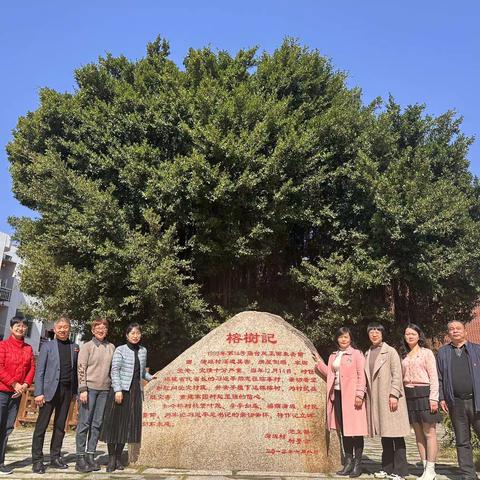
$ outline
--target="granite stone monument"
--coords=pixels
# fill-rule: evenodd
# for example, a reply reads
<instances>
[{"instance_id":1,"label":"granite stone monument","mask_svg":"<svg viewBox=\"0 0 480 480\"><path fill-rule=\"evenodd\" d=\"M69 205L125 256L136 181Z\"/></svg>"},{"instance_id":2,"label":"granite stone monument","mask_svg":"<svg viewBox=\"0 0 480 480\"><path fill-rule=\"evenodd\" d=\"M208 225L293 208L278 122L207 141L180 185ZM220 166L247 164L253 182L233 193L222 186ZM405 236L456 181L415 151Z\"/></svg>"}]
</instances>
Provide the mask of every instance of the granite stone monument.
<instances>
[{"instance_id":1,"label":"granite stone monument","mask_svg":"<svg viewBox=\"0 0 480 480\"><path fill-rule=\"evenodd\" d=\"M145 388L142 441L139 451L131 449L132 462L155 467L206 470L237 470L291 472L331 472L341 463L338 437L326 430L325 407L325 383L314 369L314 346L303 334L278 316L262 312L247 311L240 313L212 331L159 372Z\"/></svg>"}]
</instances>

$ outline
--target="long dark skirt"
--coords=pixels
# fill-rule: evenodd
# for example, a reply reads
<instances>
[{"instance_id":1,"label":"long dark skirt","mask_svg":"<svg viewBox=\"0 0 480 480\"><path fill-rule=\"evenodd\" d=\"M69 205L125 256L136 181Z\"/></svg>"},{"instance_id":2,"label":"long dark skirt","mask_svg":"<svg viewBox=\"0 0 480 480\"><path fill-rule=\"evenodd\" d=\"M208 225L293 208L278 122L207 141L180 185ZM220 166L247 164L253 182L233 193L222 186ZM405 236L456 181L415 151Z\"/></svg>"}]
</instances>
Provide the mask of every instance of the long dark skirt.
<instances>
[{"instance_id":1,"label":"long dark skirt","mask_svg":"<svg viewBox=\"0 0 480 480\"><path fill-rule=\"evenodd\" d=\"M430 390L430 386L417 386L412 388L405 388L405 393L409 418L410 423L425 423L432 424L441 422L441 415L439 411L433 414L431 413L429 400Z\"/></svg>"},{"instance_id":2,"label":"long dark skirt","mask_svg":"<svg viewBox=\"0 0 480 480\"><path fill-rule=\"evenodd\" d=\"M108 395L105 410L105 414L100 437L101 440L107 443L139 443L141 440L142 418L142 394L139 381L133 381L130 391L123 391L123 400L121 404L115 403L115 393L112 388Z\"/></svg>"}]
</instances>

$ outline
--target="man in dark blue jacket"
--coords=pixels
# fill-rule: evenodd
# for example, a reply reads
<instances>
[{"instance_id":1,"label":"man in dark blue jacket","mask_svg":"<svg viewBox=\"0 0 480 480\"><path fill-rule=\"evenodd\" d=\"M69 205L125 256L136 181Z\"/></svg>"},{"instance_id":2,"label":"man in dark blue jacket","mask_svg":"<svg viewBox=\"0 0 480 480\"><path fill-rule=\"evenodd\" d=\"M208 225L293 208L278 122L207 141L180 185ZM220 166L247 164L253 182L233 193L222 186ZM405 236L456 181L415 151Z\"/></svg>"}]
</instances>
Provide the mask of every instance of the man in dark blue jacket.
<instances>
[{"instance_id":1,"label":"man in dark blue jacket","mask_svg":"<svg viewBox=\"0 0 480 480\"><path fill-rule=\"evenodd\" d=\"M472 427L476 433L480 436L480 345L467 341L467 334L464 323L457 321L450 321L448 325L448 332L451 342L438 350L437 363L439 378L439 396L441 409L450 415L455 435L458 462L462 475L463 480L476 480L477 476L474 466L470 431Z\"/></svg>"},{"instance_id":2,"label":"man in dark blue jacket","mask_svg":"<svg viewBox=\"0 0 480 480\"><path fill-rule=\"evenodd\" d=\"M34 473L45 473L43 462L43 446L45 434L53 411L55 410L54 425L50 448L50 465L55 468L65 469L69 467L63 462L60 454L64 436L67 417L72 397L76 395L78 386L77 367L78 346L69 340L70 330L70 321L64 317L60 317L54 324L55 339L42 345L37 363L35 379L35 402L39 408L39 413L33 434L32 451L33 465L32 469Z\"/></svg>"}]
</instances>

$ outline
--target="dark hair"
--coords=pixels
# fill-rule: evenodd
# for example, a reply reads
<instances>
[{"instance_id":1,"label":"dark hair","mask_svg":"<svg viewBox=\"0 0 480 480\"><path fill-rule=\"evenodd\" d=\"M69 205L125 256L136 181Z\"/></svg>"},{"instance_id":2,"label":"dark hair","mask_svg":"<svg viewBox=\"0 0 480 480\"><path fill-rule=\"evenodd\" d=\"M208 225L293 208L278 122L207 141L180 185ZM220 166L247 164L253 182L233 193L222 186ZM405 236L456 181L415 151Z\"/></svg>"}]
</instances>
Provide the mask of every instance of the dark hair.
<instances>
[{"instance_id":1,"label":"dark hair","mask_svg":"<svg viewBox=\"0 0 480 480\"><path fill-rule=\"evenodd\" d=\"M354 339L351 331L350 328L346 327L340 327L336 332L334 339L335 342L338 346L338 338L343 335L348 334L350 337L351 342L351 346L356 349Z\"/></svg>"},{"instance_id":2,"label":"dark hair","mask_svg":"<svg viewBox=\"0 0 480 480\"><path fill-rule=\"evenodd\" d=\"M91 326L92 330L96 327L100 325L102 325L106 327L108 330L109 325L109 321L108 320L104 318L99 317L94 320L93 321Z\"/></svg>"},{"instance_id":3,"label":"dark hair","mask_svg":"<svg viewBox=\"0 0 480 480\"><path fill-rule=\"evenodd\" d=\"M405 332L407 328L411 329L417 332L419 336L418 346L423 347L426 345L426 337L424 333L421 328L417 325L412 323L409 323L405 328ZM407 343L404 336L403 337L402 344L400 348L400 354L403 359L406 355L407 355L410 350L410 348Z\"/></svg>"},{"instance_id":4,"label":"dark hair","mask_svg":"<svg viewBox=\"0 0 480 480\"><path fill-rule=\"evenodd\" d=\"M23 323L26 324L27 322L24 316L16 315L10 320L10 327L12 327L17 324L19 323Z\"/></svg>"},{"instance_id":5,"label":"dark hair","mask_svg":"<svg viewBox=\"0 0 480 480\"><path fill-rule=\"evenodd\" d=\"M61 314L54 322L54 326L55 326L59 323L66 323L71 326L71 322L69 317L65 314Z\"/></svg>"},{"instance_id":6,"label":"dark hair","mask_svg":"<svg viewBox=\"0 0 480 480\"><path fill-rule=\"evenodd\" d=\"M466 322L465 322L461 320L457 320L453 319L454 320L449 320L447 323L447 330L450 324L456 322L454 323L459 323L463 325L464 327L466 326Z\"/></svg>"},{"instance_id":7,"label":"dark hair","mask_svg":"<svg viewBox=\"0 0 480 480\"><path fill-rule=\"evenodd\" d=\"M378 322L370 322L367 327L367 335L371 330L375 329L379 331L382 335L382 341L385 341L386 337L386 331L383 325Z\"/></svg>"},{"instance_id":8,"label":"dark hair","mask_svg":"<svg viewBox=\"0 0 480 480\"><path fill-rule=\"evenodd\" d=\"M127 326L125 331L125 335L128 335L132 330L136 328L141 332L141 328L139 324L135 322L131 323Z\"/></svg>"}]
</instances>

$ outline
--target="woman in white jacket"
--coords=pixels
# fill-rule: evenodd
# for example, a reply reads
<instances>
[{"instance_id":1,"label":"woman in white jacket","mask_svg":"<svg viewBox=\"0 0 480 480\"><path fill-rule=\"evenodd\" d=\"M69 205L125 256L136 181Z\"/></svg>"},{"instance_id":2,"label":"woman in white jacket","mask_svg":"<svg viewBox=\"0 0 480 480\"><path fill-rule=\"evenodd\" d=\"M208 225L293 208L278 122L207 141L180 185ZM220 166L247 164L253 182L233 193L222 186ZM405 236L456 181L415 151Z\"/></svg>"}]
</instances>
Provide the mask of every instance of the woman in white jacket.
<instances>
[{"instance_id":1,"label":"woman in white jacket","mask_svg":"<svg viewBox=\"0 0 480 480\"><path fill-rule=\"evenodd\" d=\"M118 347L114 352L111 371L112 387L109 393L100 439L108 444L109 462L107 468L107 472L124 469L120 459L125 443L139 443L141 439L142 413L142 379L150 381L152 377L146 370L147 349L140 345L141 335L141 329L139 323L131 323L126 330L127 343Z\"/></svg>"}]
</instances>

